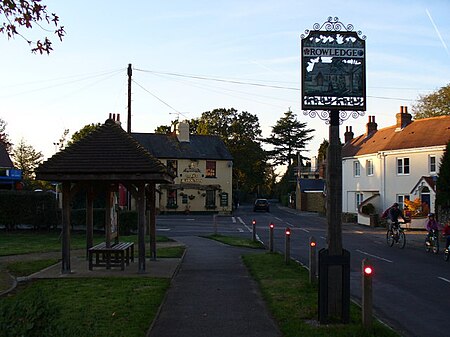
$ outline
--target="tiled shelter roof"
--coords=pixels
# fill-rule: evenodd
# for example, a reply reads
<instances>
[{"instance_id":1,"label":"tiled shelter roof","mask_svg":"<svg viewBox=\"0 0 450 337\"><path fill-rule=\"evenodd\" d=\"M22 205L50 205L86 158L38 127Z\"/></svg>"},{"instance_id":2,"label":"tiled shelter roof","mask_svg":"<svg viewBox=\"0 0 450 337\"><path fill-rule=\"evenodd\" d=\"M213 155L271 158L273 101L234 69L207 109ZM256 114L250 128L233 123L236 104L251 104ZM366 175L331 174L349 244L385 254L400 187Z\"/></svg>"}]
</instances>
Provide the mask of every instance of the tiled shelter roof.
<instances>
[{"instance_id":1,"label":"tiled shelter roof","mask_svg":"<svg viewBox=\"0 0 450 337\"><path fill-rule=\"evenodd\" d=\"M37 179L61 181L68 180L76 181L91 180L117 180L124 181L149 180L159 183L172 183L172 178L169 174L166 167L159 160L154 157L132 137L121 128L115 121L108 119L103 125L83 138L67 147L44 162L36 170Z\"/></svg>"}]
</instances>

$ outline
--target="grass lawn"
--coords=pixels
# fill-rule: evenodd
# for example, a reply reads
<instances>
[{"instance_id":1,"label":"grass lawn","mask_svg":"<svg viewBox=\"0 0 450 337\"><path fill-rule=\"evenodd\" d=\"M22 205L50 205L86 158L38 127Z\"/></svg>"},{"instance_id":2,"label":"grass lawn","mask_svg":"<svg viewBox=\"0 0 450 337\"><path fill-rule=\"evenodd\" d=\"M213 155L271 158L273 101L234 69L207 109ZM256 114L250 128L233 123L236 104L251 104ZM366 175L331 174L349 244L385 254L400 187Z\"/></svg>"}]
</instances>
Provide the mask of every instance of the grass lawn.
<instances>
[{"instance_id":1,"label":"grass lawn","mask_svg":"<svg viewBox=\"0 0 450 337\"><path fill-rule=\"evenodd\" d=\"M92 337L96 336L135 337L144 336L153 320L169 286L170 279L146 278L111 278L66 279L38 280L19 287L13 294L5 298L0 298L0 329L8 336L64 336L68 337L77 336Z\"/></svg>"},{"instance_id":2,"label":"grass lawn","mask_svg":"<svg viewBox=\"0 0 450 337\"><path fill-rule=\"evenodd\" d=\"M14 262L7 264L6 268L10 274L16 277L28 276L39 271L57 263L58 263L59 259L40 259L42 260L26 261L20 261Z\"/></svg>"},{"instance_id":3,"label":"grass lawn","mask_svg":"<svg viewBox=\"0 0 450 337\"><path fill-rule=\"evenodd\" d=\"M266 253L264 254L248 254L243 257L244 261L250 272L259 284L264 298L273 316L278 323L284 337L313 336L339 336L346 337L350 336L361 337L378 336L376 337L400 336L389 328L375 320L371 329L365 329L361 323L361 310L356 304L351 304L349 324L331 324L323 326L316 324L318 313L318 286L309 284L309 276L307 270L295 263L285 264L283 255Z\"/></svg>"},{"instance_id":4,"label":"grass lawn","mask_svg":"<svg viewBox=\"0 0 450 337\"><path fill-rule=\"evenodd\" d=\"M60 231L41 232L39 231L18 231L12 232L0 231L0 256L15 255L19 254L34 253L57 251L61 251L61 244ZM86 236L85 232L73 232L71 235L71 249L84 249L86 246ZM137 235L130 235L128 236L120 236L120 241L132 241L136 243L138 242ZM94 244L104 241L104 234L94 233ZM166 237L157 236L156 241L159 242L166 242L171 240ZM146 242L149 242L149 236L146 236Z\"/></svg>"}]
</instances>

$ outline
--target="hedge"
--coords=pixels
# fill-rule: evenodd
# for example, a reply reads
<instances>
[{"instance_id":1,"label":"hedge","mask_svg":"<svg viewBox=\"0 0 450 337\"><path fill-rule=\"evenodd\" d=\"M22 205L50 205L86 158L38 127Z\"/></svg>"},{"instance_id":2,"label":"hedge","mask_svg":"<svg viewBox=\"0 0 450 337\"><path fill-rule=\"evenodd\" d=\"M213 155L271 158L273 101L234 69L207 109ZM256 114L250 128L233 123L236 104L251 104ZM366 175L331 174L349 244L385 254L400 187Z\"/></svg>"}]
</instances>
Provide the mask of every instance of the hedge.
<instances>
[{"instance_id":1,"label":"hedge","mask_svg":"<svg viewBox=\"0 0 450 337\"><path fill-rule=\"evenodd\" d=\"M0 224L5 225L7 229L14 229L17 225L22 224L33 225L35 229L55 227L58 222L58 212L56 199L54 194L46 192L20 191L0 191Z\"/></svg>"}]
</instances>

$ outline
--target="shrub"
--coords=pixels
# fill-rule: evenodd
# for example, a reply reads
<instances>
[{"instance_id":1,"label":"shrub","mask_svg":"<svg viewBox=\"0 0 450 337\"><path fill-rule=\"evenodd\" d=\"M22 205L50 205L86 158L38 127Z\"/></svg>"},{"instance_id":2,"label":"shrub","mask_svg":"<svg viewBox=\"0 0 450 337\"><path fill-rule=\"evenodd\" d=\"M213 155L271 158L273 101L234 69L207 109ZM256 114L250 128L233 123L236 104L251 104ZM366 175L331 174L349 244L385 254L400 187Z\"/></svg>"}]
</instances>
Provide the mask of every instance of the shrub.
<instances>
[{"instance_id":1,"label":"shrub","mask_svg":"<svg viewBox=\"0 0 450 337\"><path fill-rule=\"evenodd\" d=\"M131 211L123 210L119 212L119 234L122 235L130 235L132 230L133 231L137 231L138 215L137 211Z\"/></svg>"},{"instance_id":2,"label":"shrub","mask_svg":"<svg viewBox=\"0 0 450 337\"><path fill-rule=\"evenodd\" d=\"M362 206L361 210L363 214L370 215L370 214L374 214L375 212L375 208L373 204L369 203L367 204Z\"/></svg>"}]
</instances>

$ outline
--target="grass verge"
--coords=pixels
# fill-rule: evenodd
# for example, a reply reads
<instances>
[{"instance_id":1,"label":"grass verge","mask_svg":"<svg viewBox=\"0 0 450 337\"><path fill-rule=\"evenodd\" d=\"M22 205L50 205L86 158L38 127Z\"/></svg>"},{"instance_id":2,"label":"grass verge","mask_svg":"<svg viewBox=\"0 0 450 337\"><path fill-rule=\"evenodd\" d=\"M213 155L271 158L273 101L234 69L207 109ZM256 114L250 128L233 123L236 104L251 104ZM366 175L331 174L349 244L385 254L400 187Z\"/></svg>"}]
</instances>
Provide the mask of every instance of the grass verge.
<instances>
[{"instance_id":1,"label":"grass verge","mask_svg":"<svg viewBox=\"0 0 450 337\"><path fill-rule=\"evenodd\" d=\"M153 320L169 286L170 279L146 278L94 278L92 279L64 279L40 280L21 286L11 295L5 298L0 298L0 329L9 336L25 335L30 336L64 336L68 337L77 336L118 336L127 337L144 336Z\"/></svg>"},{"instance_id":2,"label":"grass verge","mask_svg":"<svg viewBox=\"0 0 450 337\"><path fill-rule=\"evenodd\" d=\"M243 256L243 260L252 275L258 282L264 298L273 316L278 323L284 337L310 336L375 337L390 337L399 336L396 332L375 320L371 328L367 329L361 324L361 310L356 304L351 304L349 324L335 324L321 325L317 324L318 311L317 286L309 283L309 276L307 270L295 263L286 266L283 255L266 253L264 254L248 254Z\"/></svg>"},{"instance_id":3,"label":"grass verge","mask_svg":"<svg viewBox=\"0 0 450 337\"><path fill-rule=\"evenodd\" d=\"M27 276L35 273L43 269L51 266L58 263L59 259L42 259L44 260L21 261L12 262L7 264L6 268L10 274L16 277Z\"/></svg>"},{"instance_id":4,"label":"grass verge","mask_svg":"<svg viewBox=\"0 0 450 337\"><path fill-rule=\"evenodd\" d=\"M203 236L206 238L212 239L226 244L234 246L250 248L257 249L263 249L265 248L263 244L262 243L258 241L254 241L250 239L231 236L226 236L218 234L211 234L213 235Z\"/></svg>"}]
</instances>

